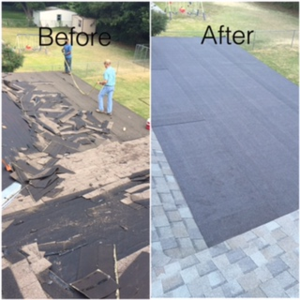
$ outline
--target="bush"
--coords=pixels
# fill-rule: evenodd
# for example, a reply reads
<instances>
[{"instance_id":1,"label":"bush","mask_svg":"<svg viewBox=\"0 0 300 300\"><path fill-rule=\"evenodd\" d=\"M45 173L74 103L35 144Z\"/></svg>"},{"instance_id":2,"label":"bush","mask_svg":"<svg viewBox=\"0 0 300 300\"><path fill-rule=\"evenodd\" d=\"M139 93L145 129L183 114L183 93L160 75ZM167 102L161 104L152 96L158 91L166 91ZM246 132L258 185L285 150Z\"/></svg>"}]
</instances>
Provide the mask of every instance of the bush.
<instances>
[{"instance_id":1,"label":"bush","mask_svg":"<svg viewBox=\"0 0 300 300\"><path fill-rule=\"evenodd\" d=\"M4 44L2 50L2 72L12 72L17 69L23 65L24 57L22 54L19 54L15 52L12 48L7 45Z\"/></svg>"},{"instance_id":2,"label":"bush","mask_svg":"<svg viewBox=\"0 0 300 300\"><path fill-rule=\"evenodd\" d=\"M293 10L298 12L299 8L299 2L280 2L276 3L276 4L287 9Z\"/></svg>"},{"instance_id":3,"label":"bush","mask_svg":"<svg viewBox=\"0 0 300 300\"><path fill-rule=\"evenodd\" d=\"M167 15L162 13L156 12L152 10L151 24L152 36L154 36L160 34L161 32L166 30L167 23L168 19Z\"/></svg>"}]
</instances>

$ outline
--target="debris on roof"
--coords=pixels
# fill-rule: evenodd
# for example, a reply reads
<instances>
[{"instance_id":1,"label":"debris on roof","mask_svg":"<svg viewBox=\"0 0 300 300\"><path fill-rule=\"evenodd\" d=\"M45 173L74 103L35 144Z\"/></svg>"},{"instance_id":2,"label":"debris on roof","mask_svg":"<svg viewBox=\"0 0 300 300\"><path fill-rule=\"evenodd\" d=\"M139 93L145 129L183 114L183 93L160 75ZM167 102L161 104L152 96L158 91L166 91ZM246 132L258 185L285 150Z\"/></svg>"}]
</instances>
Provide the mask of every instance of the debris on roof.
<instances>
[{"instance_id":1,"label":"debris on roof","mask_svg":"<svg viewBox=\"0 0 300 300\"><path fill-rule=\"evenodd\" d=\"M17 182L15 182L8 187L2 191L2 207L3 207L7 206L10 202L11 201L16 197L21 190L22 186Z\"/></svg>"},{"instance_id":2,"label":"debris on roof","mask_svg":"<svg viewBox=\"0 0 300 300\"><path fill-rule=\"evenodd\" d=\"M107 274L98 269L93 272L85 277L73 283L71 283L71 286L86 296L91 299L100 298L110 298L109 296L117 290L118 286L116 282Z\"/></svg>"},{"instance_id":3,"label":"debris on roof","mask_svg":"<svg viewBox=\"0 0 300 300\"><path fill-rule=\"evenodd\" d=\"M145 267L145 259L139 262L140 272L133 275L130 269L137 252L149 253L149 136L142 137L122 142L118 141L112 131L115 122L94 115L90 110L75 108L73 101L65 95L46 88L40 89L39 85L17 80L3 79L3 91L19 110L20 115L14 117L21 118L26 122L31 138L31 143L11 148L7 159L12 170L8 175L22 187L21 191L3 211L2 253L3 274L8 274L2 285L2 295L10 297L18 294L18 298L71 298L76 299L88 297L124 298L131 293L133 298L149 297L149 266ZM140 209L131 209L120 201L127 196L131 197L133 202ZM10 288L14 286L18 288L12 296ZM140 288L135 284L141 284L143 292L137 292ZM122 274L122 283L117 282ZM140 201L148 205L136 204ZM122 262L119 270L118 261Z\"/></svg>"}]
</instances>

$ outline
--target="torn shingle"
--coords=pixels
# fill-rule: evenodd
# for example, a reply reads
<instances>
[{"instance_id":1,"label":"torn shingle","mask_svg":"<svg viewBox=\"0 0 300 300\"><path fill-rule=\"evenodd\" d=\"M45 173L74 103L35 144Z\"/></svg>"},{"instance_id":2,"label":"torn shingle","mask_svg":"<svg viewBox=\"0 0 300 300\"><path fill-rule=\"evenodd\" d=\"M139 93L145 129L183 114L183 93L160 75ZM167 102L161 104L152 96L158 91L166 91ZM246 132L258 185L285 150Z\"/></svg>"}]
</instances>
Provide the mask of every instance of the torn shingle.
<instances>
[{"instance_id":1,"label":"torn shingle","mask_svg":"<svg viewBox=\"0 0 300 300\"><path fill-rule=\"evenodd\" d=\"M52 182L45 188L36 188L30 185L27 185L26 188L33 199L33 200L37 201L39 200L56 186L58 177L57 176L53 178L53 182Z\"/></svg>"},{"instance_id":2,"label":"torn shingle","mask_svg":"<svg viewBox=\"0 0 300 300\"><path fill-rule=\"evenodd\" d=\"M86 296L91 299L98 299L105 298L111 294L115 292L118 286L116 283L110 276L98 269L93 272L94 273L89 274L85 277L75 282L71 283L71 286Z\"/></svg>"},{"instance_id":3,"label":"torn shingle","mask_svg":"<svg viewBox=\"0 0 300 300\"><path fill-rule=\"evenodd\" d=\"M58 176L56 174L52 174L52 175L45 178L39 179L35 179L29 180L29 184L34 187L37 188L45 188L51 184L51 183L57 179L58 179Z\"/></svg>"}]
</instances>

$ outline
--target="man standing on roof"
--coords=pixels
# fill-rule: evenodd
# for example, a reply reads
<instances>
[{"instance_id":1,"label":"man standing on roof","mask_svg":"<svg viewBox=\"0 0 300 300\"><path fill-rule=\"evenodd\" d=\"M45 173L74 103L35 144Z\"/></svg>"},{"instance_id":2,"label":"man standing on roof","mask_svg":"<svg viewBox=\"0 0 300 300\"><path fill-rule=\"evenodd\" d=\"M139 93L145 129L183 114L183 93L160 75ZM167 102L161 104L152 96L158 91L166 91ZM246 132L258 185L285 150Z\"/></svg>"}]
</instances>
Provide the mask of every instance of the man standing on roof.
<instances>
[{"instance_id":1,"label":"man standing on roof","mask_svg":"<svg viewBox=\"0 0 300 300\"><path fill-rule=\"evenodd\" d=\"M104 80L103 81L99 81L98 84L103 85L103 87L98 96L99 103L99 109L95 110L100 113L104 113L104 109L103 100L104 96L107 95L107 115L112 115L113 103L113 94L115 89L116 79L116 73L115 69L111 67L111 62L108 58L104 61L104 65L106 69L103 76Z\"/></svg>"},{"instance_id":2,"label":"man standing on roof","mask_svg":"<svg viewBox=\"0 0 300 300\"><path fill-rule=\"evenodd\" d=\"M72 55L72 47L69 43L69 39L67 39L65 44L62 50L63 53L65 58L64 62L65 72L66 73L70 75L71 73Z\"/></svg>"}]
</instances>

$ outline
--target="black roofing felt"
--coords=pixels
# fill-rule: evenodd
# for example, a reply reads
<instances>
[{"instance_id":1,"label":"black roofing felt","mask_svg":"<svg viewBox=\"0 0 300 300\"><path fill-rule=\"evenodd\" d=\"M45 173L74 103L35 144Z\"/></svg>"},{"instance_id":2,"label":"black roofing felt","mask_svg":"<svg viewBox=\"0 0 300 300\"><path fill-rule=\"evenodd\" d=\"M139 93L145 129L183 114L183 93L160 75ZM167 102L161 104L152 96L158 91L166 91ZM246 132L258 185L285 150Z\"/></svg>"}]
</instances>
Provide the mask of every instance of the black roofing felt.
<instances>
[{"instance_id":1,"label":"black roofing felt","mask_svg":"<svg viewBox=\"0 0 300 300\"><path fill-rule=\"evenodd\" d=\"M120 186L105 195L88 200L81 196L95 189L91 188L67 195L59 196L61 189L55 187L64 180L56 175L70 171L55 164L60 160L55 156L59 154L66 155L73 152L82 151L82 141L72 137L81 138L85 144L90 140L91 146L87 145L84 149L95 147L103 141L127 141L137 139L148 135L149 131L145 130L145 120L138 116L121 105L116 104L113 117L88 112L96 110L96 99L82 96L75 88L70 81L70 76L63 76L60 72L12 74L5 78L10 78L5 86L13 86L17 84L26 88L22 97L20 93L12 97L11 92L7 87L3 88L12 99L5 101L9 108L3 107L3 120L13 110L10 121L2 124L6 126L6 134L2 141L8 150L7 155L11 156L16 171L13 176L17 180L21 181L27 187L22 191L22 195L30 194L34 200L39 201L42 196L46 194L54 199L43 205L9 214L3 215L3 221L13 220L12 224L3 230L2 236L3 256L9 260L18 260L23 257L18 251L24 245L37 242L40 249L46 251L45 257L52 263L51 269L41 274L38 278L44 290L53 298L85 298L82 294L70 287L70 283L81 279L88 274L94 271L96 265L112 277L114 269L108 266L113 258L112 250L109 254L103 250L106 246L111 249L116 244L117 259L121 259L144 247L149 245L149 209L137 204L141 209L135 210L119 201L125 197L126 189L139 185L139 181L132 181L124 186ZM83 120L78 117L87 117L86 123L103 131L88 130L88 135L82 135L75 132L68 135L53 135L57 129L53 118L60 114L54 105L58 103L59 108L67 109L72 106L76 112L75 127L82 127ZM28 164L30 160L26 161L15 159L20 151L24 155L40 155L39 151L48 152L53 158L44 165L43 169L39 170ZM34 97L28 102L26 89L31 89L31 85L35 86ZM50 132L40 130L36 121L43 117L43 127ZM28 141L23 136L23 128L28 134ZM144 176L140 181L149 181L149 177ZM27 112L22 111L24 100ZM11 284L4 280L3 285ZM15 142L10 145L6 140ZM12 147L16 147L16 151L11 151ZM123 126L128 129L123 132ZM34 95L29 91L30 97ZM70 131L77 129L73 127ZM143 271L149 273L148 269ZM144 284L149 285L149 281Z\"/></svg>"},{"instance_id":2,"label":"black roofing felt","mask_svg":"<svg viewBox=\"0 0 300 300\"><path fill-rule=\"evenodd\" d=\"M28 183L28 174L35 174L39 172L25 161L15 161L14 156L18 155L21 147L25 148L24 154L40 151L47 153L54 158L60 155L65 155L95 147L107 139L116 140L128 140L144 136L149 134L145 128L141 118L121 105L116 105L116 115L113 122L109 116L100 116L95 110L97 106L96 100L85 96L85 102L81 102L84 97L69 81L70 76L63 76L58 72L51 72L47 73L36 73L4 75L3 85L4 99L3 115L10 115L9 120L3 119L7 126L3 125L6 134L3 139L3 145L8 148L6 152L15 171L11 176L24 185ZM37 201L55 186L54 180L43 180L43 182L36 182L27 188L32 197ZM12 183L7 173L4 173L5 187ZM44 85L43 76L53 79L53 83ZM123 118L127 115L128 119L120 124L118 113ZM30 137L25 144L22 135ZM19 148L12 153L12 147ZM61 88L67 94L60 93ZM116 126L108 127L115 122ZM63 130L67 126L67 133ZM17 129L22 125L22 130ZM40 80L34 82L34 78ZM116 133L112 132L116 127ZM124 131L124 127L129 129Z\"/></svg>"},{"instance_id":3,"label":"black roofing felt","mask_svg":"<svg viewBox=\"0 0 300 300\"><path fill-rule=\"evenodd\" d=\"M2 281L4 277L5 279L5 285L2 284L2 299L22 299L23 297L19 287L12 272L10 268L6 267L8 268L2 269Z\"/></svg>"},{"instance_id":4,"label":"black roofing felt","mask_svg":"<svg viewBox=\"0 0 300 300\"><path fill-rule=\"evenodd\" d=\"M2 221L14 220L13 224L3 231L2 238L4 257L9 257L23 245L37 242L41 251L46 251L45 257L52 262L51 270L57 278L68 285L73 282L79 280L94 271L95 266L111 276L115 274L112 266L113 256L113 245L116 244L117 261L144 247L149 244L149 210L143 207L139 210L134 210L119 201L124 198L125 190L132 187L136 184L132 182L118 188L103 196L92 201L88 201L82 197L74 195L72 200L66 196L49 202L34 212L30 209L4 216ZM58 284L53 292L57 295L64 296L64 289L62 284ZM44 277L44 281L53 281L50 274ZM142 283L148 286L149 280ZM143 269L144 272L149 273L149 269ZM51 289L46 289L51 296ZM127 230L122 229L124 225Z\"/></svg>"},{"instance_id":5,"label":"black roofing felt","mask_svg":"<svg viewBox=\"0 0 300 300\"><path fill-rule=\"evenodd\" d=\"M149 285L146 283L149 282L149 273L143 272L143 270L148 269L150 261L149 260L149 253L142 252L133 262L126 270L120 278L120 292L121 298L126 299L149 299ZM138 276L135 275L138 274Z\"/></svg>"},{"instance_id":6,"label":"black roofing felt","mask_svg":"<svg viewBox=\"0 0 300 300\"><path fill-rule=\"evenodd\" d=\"M16 147L23 147L31 143L32 139L31 138L29 129L27 124L21 117L21 112L19 108L9 99L6 93L2 93L2 158L11 154L11 148ZM2 164L2 190L10 185L15 181L10 178L8 171L7 173L4 167Z\"/></svg>"},{"instance_id":7,"label":"black roofing felt","mask_svg":"<svg viewBox=\"0 0 300 300\"><path fill-rule=\"evenodd\" d=\"M39 275L39 281L44 291L53 299L86 299L86 297L82 294L71 287L54 273L50 269L49 272L44 272Z\"/></svg>"},{"instance_id":8,"label":"black roofing felt","mask_svg":"<svg viewBox=\"0 0 300 300\"><path fill-rule=\"evenodd\" d=\"M105 298L109 298L116 299L115 295L111 296L116 290L118 286L114 280L107 274L103 272L100 270L95 270L95 271L89 274L84 278L80 279L80 280L73 283L72 284L73 287L88 297L88 298L93 299L99 298L100 299Z\"/></svg>"},{"instance_id":9,"label":"black roofing felt","mask_svg":"<svg viewBox=\"0 0 300 300\"><path fill-rule=\"evenodd\" d=\"M298 87L237 46L224 44L218 45L208 42L200 45L200 38L152 38L152 126L167 158L201 232L208 246L212 246L267 222L298 209Z\"/></svg>"},{"instance_id":10,"label":"black roofing felt","mask_svg":"<svg viewBox=\"0 0 300 300\"><path fill-rule=\"evenodd\" d=\"M66 97L68 101L70 101L73 108L77 110L83 110L93 112L93 115L89 116L94 124L94 120L104 122L105 120L115 122L111 132L118 141L127 141L137 139L149 135L149 131L145 128L146 124L146 120L117 102L118 101L114 101L112 118L103 114L99 114L94 111L98 108L98 97L99 91L95 89L88 95L81 94L75 86L70 75L63 74L62 72L34 72L30 73L15 73L11 74L6 77L7 81L18 80L21 82L27 82L28 84L36 86L38 90L44 90L48 92L61 93L62 99ZM74 76L76 83L85 94L91 91L91 86L86 83L75 75ZM49 97L46 102L44 107L50 102L51 98ZM126 131L122 131L124 127L126 127ZM116 90L118 87L116 84Z\"/></svg>"}]
</instances>

